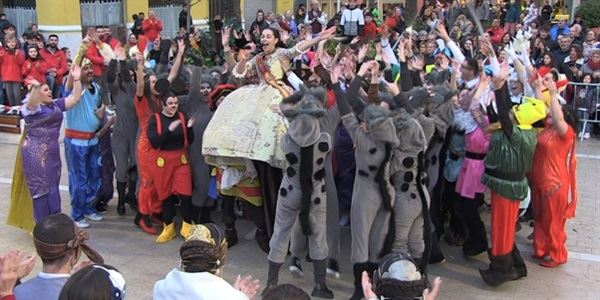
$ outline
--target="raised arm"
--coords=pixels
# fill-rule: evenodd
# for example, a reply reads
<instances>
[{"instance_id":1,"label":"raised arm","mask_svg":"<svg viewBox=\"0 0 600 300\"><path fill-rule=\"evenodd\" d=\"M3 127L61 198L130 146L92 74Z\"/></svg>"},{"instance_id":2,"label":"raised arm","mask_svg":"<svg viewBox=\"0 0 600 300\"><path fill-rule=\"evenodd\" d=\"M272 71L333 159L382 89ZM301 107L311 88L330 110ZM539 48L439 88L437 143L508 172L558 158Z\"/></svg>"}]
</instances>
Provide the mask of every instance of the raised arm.
<instances>
[{"instance_id":1,"label":"raised arm","mask_svg":"<svg viewBox=\"0 0 600 300\"><path fill-rule=\"evenodd\" d=\"M184 53L185 49L185 44L183 40L179 38L178 43L178 50L177 55L175 59L174 65L173 65L167 78L169 82L173 82L173 81L177 76L182 63Z\"/></svg>"},{"instance_id":2,"label":"raised arm","mask_svg":"<svg viewBox=\"0 0 600 300\"><path fill-rule=\"evenodd\" d=\"M144 96L144 61L143 54L139 51L136 55L137 62L136 79L136 97L140 97Z\"/></svg>"},{"instance_id":3,"label":"raised arm","mask_svg":"<svg viewBox=\"0 0 600 300\"><path fill-rule=\"evenodd\" d=\"M106 75L106 79L109 84L114 84L117 78L117 70L118 64L117 60L113 59L109 62L109 63Z\"/></svg>"},{"instance_id":4,"label":"raised arm","mask_svg":"<svg viewBox=\"0 0 600 300\"><path fill-rule=\"evenodd\" d=\"M336 31L336 27L332 27L328 29L319 34L317 38L309 40L302 41L302 42L296 45L296 49L300 52L304 52L308 50L315 45L316 45L322 41L325 41L333 37Z\"/></svg>"},{"instance_id":5,"label":"raised arm","mask_svg":"<svg viewBox=\"0 0 600 300\"><path fill-rule=\"evenodd\" d=\"M69 79L72 82L73 88L69 96L65 98L65 109L69 109L76 105L80 100L82 95L83 89L80 79L81 72L81 68L77 65L73 64L71 70L69 74Z\"/></svg>"},{"instance_id":6,"label":"raised arm","mask_svg":"<svg viewBox=\"0 0 600 300\"><path fill-rule=\"evenodd\" d=\"M565 120L560 103L559 103L557 95L558 95L556 84L553 79L551 75L544 76L544 84L550 93L551 99L550 111L552 119L552 124L555 129L561 137L564 137L567 132L569 126Z\"/></svg>"}]
</instances>

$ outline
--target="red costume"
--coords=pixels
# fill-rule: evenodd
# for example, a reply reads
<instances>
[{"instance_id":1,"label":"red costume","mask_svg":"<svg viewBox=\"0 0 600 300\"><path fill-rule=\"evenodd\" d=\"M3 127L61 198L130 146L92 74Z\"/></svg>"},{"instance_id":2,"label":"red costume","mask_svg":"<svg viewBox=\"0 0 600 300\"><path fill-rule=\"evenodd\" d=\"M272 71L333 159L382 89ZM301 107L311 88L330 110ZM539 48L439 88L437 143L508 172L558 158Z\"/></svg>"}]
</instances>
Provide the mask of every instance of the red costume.
<instances>
[{"instance_id":1,"label":"red costume","mask_svg":"<svg viewBox=\"0 0 600 300\"><path fill-rule=\"evenodd\" d=\"M154 186L158 194L158 199L165 200L171 195L188 196L192 196L192 175L187 152L189 144L188 130L186 127L186 121L183 113L178 112L178 116L183 133L184 140L182 148L173 150L155 149L156 159L151 170L151 177L153 178ZM159 137L163 135L163 125L161 119L160 113L154 113L154 124L149 126L151 131L155 130Z\"/></svg>"},{"instance_id":2,"label":"red costume","mask_svg":"<svg viewBox=\"0 0 600 300\"><path fill-rule=\"evenodd\" d=\"M157 156L157 151L151 147L150 143L147 136L147 131L149 118L153 113L150 107L150 103L144 95L143 97L136 97L135 108L139 124L139 135L137 147L137 163L139 176L141 180L140 183L138 199L139 210L141 214L145 215L156 214L160 213L162 209L162 204L158 199L158 195L152 179L152 171L155 165ZM156 103L157 107L160 104Z\"/></svg>"},{"instance_id":3,"label":"red costume","mask_svg":"<svg viewBox=\"0 0 600 300\"><path fill-rule=\"evenodd\" d=\"M554 128L548 127L539 134L537 146L535 151L532 170L530 174L530 179L532 183L532 190L534 214L534 223L533 242L534 256L541 258L549 256L551 261L542 262L542 266L553 267L566 262L568 254L565 244L567 237L565 230L565 224L567 219L574 217L577 202L576 183L576 169L575 146L576 135L573 129L569 126L564 136L560 136ZM568 201L570 190L571 202Z\"/></svg>"},{"instance_id":4,"label":"red costume","mask_svg":"<svg viewBox=\"0 0 600 300\"><path fill-rule=\"evenodd\" d=\"M97 47L96 43L92 43L92 44L86 51L86 58L88 58L92 63L93 76L96 77L101 77L106 67L105 68L104 62L104 58L101 54L99 49Z\"/></svg>"},{"instance_id":5,"label":"red costume","mask_svg":"<svg viewBox=\"0 0 600 300\"><path fill-rule=\"evenodd\" d=\"M23 82L23 77L21 72L21 68L25 61L25 57L23 52L18 49L11 53L2 48L0 51L0 76L4 82Z\"/></svg>"}]
</instances>

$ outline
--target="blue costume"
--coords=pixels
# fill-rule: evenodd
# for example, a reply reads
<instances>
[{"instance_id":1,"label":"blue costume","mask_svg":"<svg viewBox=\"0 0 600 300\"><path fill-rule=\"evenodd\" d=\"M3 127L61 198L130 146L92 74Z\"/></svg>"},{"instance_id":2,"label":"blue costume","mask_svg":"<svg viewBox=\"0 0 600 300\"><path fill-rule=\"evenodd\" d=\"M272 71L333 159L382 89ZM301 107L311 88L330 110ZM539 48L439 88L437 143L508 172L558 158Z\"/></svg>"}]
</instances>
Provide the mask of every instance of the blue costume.
<instances>
[{"instance_id":1,"label":"blue costume","mask_svg":"<svg viewBox=\"0 0 600 300\"><path fill-rule=\"evenodd\" d=\"M85 89L80 102L66 113L65 150L69 181L69 191L71 199L71 205L72 209L71 216L75 221L79 221L83 219L85 215L90 215L96 213L96 211L92 204L98 194L101 184L101 176L102 164L96 132L100 126L100 120L95 114L96 109L100 106L100 87L95 83L91 83L92 89Z\"/></svg>"}]
</instances>

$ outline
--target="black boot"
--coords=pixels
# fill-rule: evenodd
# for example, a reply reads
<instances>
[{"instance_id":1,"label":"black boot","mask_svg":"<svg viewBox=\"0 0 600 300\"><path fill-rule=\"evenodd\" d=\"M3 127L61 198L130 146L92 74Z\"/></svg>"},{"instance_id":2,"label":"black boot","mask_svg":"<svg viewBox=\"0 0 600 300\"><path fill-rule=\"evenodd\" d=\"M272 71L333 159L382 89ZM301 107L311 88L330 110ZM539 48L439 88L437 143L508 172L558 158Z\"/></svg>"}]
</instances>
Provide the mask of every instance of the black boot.
<instances>
[{"instance_id":1,"label":"black boot","mask_svg":"<svg viewBox=\"0 0 600 300\"><path fill-rule=\"evenodd\" d=\"M137 180L129 180L128 183L128 188L127 195L125 199L125 202L129 205L130 209L131 209L137 212L138 210L138 201L136 195Z\"/></svg>"},{"instance_id":2,"label":"black boot","mask_svg":"<svg viewBox=\"0 0 600 300\"><path fill-rule=\"evenodd\" d=\"M265 229L257 228L255 235L255 238L260 249L264 252L268 254L270 250L269 242L270 240Z\"/></svg>"},{"instance_id":3,"label":"black boot","mask_svg":"<svg viewBox=\"0 0 600 300\"><path fill-rule=\"evenodd\" d=\"M263 296L271 289L277 286L278 282L278 276L282 263L276 263L269 260L268 263L268 277L267 282L265 288L262 292L261 295Z\"/></svg>"},{"instance_id":4,"label":"black boot","mask_svg":"<svg viewBox=\"0 0 600 300\"><path fill-rule=\"evenodd\" d=\"M327 271L327 275L328 275L337 279L341 278L340 277L340 273L339 264L337 260L333 259L330 258L328 262Z\"/></svg>"},{"instance_id":5,"label":"black boot","mask_svg":"<svg viewBox=\"0 0 600 300\"><path fill-rule=\"evenodd\" d=\"M329 299L333 299L334 295L332 291L327 287L326 282L326 276L327 258L322 260L313 260L314 276L314 281L315 285L311 294L312 297Z\"/></svg>"},{"instance_id":6,"label":"black boot","mask_svg":"<svg viewBox=\"0 0 600 300\"><path fill-rule=\"evenodd\" d=\"M446 259L439 246L439 241L437 237L435 232L432 233L431 244L431 250L428 263L433 264L442 263L446 261Z\"/></svg>"},{"instance_id":7,"label":"black boot","mask_svg":"<svg viewBox=\"0 0 600 300\"><path fill-rule=\"evenodd\" d=\"M513 266L515 271L517 275L515 279L516 280L527 276L527 268L525 263L523 259L520 254L520 252L515 244L511 253L513 262Z\"/></svg>"},{"instance_id":8,"label":"black boot","mask_svg":"<svg viewBox=\"0 0 600 300\"><path fill-rule=\"evenodd\" d=\"M517 275L513 267L512 252L502 256L494 256L490 255L490 264L488 270L483 270L479 269L480 274L485 283L491 286L495 287L499 286L504 283L516 279Z\"/></svg>"},{"instance_id":9,"label":"black boot","mask_svg":"<svg viewBox=\"0 0 600 300\"><path fill-rule=\"evenodd\" d=\"M228 248L229 248L237 244L238 242L238 237L237 232L235 228L235 223L229 223L225 224L226 228L225 232L226 238L228 244Z\"/></svg>"},{"instance_id":10,"label":"black boot","mask_svg":"<svg viewBox=\"0 0 600 300\"><path fill-rule=\"evenodd\" d=\"M107 205L104 198L102 197L98 197L95 202L95 203L94 207L97 212L105 212L107 209Z\"/></svg>"},{"instance_id":11,"label":"black boot","mask_svg":"<svg viewBox=\"0 0 600 300\"><path fill-rule=\"evenodd\" d=\"M357 263L353 265L354 285L354 292L350 299L351 300L359 300L364 298L364 295L362 287L362 275L363 271L368 271L369 267L369 263ZM372 273L368 275L372 276Z\"/></svg>"},{"instance_id":12,"label":"black boot","mask_svg":"<svg viewBox=\"0 0 600 300\"><path fill-rule=\"evenodd\" d=\"M123 182L117 182L118 201L117 208L117 212L120 216L125 215L125 203L126 193L127 183Z\"/></svg>"}]
</instances>

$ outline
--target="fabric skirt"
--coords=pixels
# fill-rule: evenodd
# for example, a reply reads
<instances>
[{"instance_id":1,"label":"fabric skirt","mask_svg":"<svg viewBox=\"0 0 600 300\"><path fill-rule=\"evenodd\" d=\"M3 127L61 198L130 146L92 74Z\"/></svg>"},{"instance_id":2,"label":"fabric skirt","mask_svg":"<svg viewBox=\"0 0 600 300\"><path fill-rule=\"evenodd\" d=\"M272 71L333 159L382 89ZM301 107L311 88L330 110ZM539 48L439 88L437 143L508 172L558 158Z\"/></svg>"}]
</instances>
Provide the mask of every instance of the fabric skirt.
<instances>
[{"instance_id":1,"label":"fabric skirt","mask_svg":"<svg viewBox=\"0 0 600 300\"><path fill-rule=\"evenodd\" d=\"M192 179L191 170L185 149L180 150L166 151L156 151L157 156L152 171L152 179L160 201L167 199L170 195L191 196L192 194Z\"/></svg>"}]
</instances>

